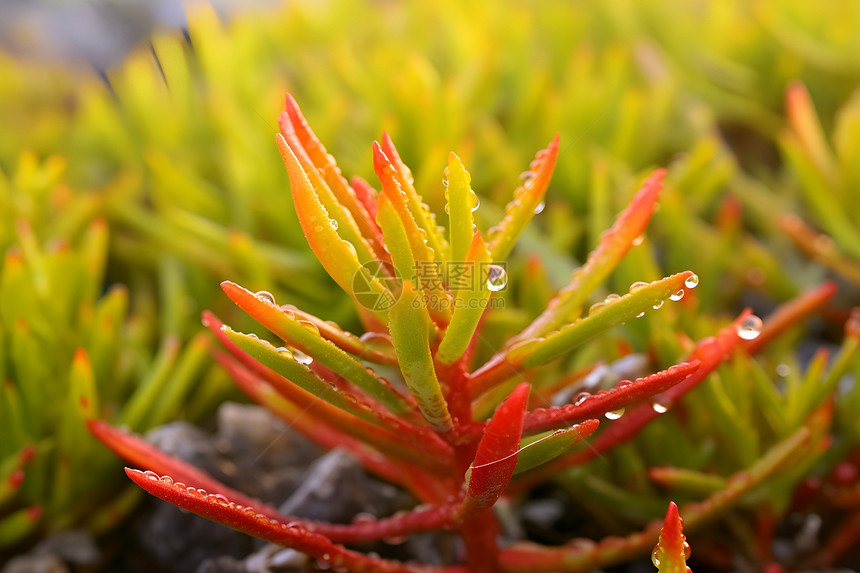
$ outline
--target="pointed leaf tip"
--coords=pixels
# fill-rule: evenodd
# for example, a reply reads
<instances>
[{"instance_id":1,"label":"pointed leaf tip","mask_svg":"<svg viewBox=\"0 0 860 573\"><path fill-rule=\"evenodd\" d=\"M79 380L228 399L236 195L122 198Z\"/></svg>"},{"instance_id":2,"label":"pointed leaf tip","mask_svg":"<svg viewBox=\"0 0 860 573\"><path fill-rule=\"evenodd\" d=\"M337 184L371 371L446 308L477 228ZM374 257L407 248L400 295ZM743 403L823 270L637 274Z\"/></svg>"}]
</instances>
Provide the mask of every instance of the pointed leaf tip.
<instances>
[{"instance_id":1,"label":"pointed leaf tip","mask_svg":"<svg viewBox=\"0 0 860 573\"><path fill-rule=\"evenodd\" d=\"M553 174L558 156L558 133L545 149L539 151L528 168L532 176L526 179L514 192L514 198L505 208L505 214L501 221L489 230L488 237L488 243L493 260L506 260L516 241L536 212L540 212L540 207Z\"/></svg>"},{"instance_id":2,"label":"pointed leaf tip","mask_svg":"<svg viewBox=\"0 0 860 573\"><path fill-rule=\"evenodd\" d=\"M652 561L660 573L692 573L685 563L690 551L690 547L683 532L683 522L676 504L672 501L669 505L657 544L652 553Z\"/></svg>"},{"instance_id":3,"label":"pointed leaf tip","mask_svg":"<svg viewBox=\"0 0 860 573\"><path fill-rule=\"evenodd\" d=\"M386 166L390 165L390 161L388 157L378 142L374 141L372 145L374 168L377 173L384 169Z\"/></svg>"},{"instance_id":4,"label":"pointed leaf tip","mask_svg":"<svg viewBox=\"0 0 860 573\"><path fill-rule=\"evenodd\" d=\"M301 112L297 102L290 92L285 93L285 108L288 112L291 117L295 114L293 113Z\"/></svg>"},{"instance_id":5,"label":"pointed leaf tip","mask_svg":"<svg viewBox=\"0 0 860 573\"><path fill-rule=\"evenodd\" d=\"M480 511L490 508L502 494L514 473L516 467L523 426L524 417L531 385L525 382L519 384L499 406L487 425L483 436L479 443L474 460L467 473L467 495L457 513L460 518L477 515Z\"/></svg>"}]
</instances>

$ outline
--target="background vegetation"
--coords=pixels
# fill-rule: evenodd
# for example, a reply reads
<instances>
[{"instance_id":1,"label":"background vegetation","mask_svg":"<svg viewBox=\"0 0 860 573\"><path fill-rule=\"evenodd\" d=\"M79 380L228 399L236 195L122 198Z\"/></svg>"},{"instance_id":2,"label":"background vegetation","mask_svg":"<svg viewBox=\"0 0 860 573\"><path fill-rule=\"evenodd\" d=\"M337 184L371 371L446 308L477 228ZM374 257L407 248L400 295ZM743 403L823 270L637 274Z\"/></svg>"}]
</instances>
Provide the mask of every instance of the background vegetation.
<instances>
[{"instance_id":1,"label":"background vegetation","mask_svg":"<svg viewBox=\"0 0 860 573\"><path fill-rule=\"evenodd\" d=\"M372 178L369 142L386 129L414 174L415 185L445 224L442 172L453 149L468 167L482 204L474 216L481 230L495 222L535 151L560 131L561 147L546 206L511 257L508 311L488 317L500 338L534 317L554 289L562 287L653 166L668 166L667 184L643 245L620 264L590 303L628 286L691 268L701 279L696 295L591 343L546 376L572 375L600 361L606 373L624 356L643 356L664 368L748 305L760 316L831 277L839 289L825 317L781 337L756 361L733 361L688 399L701 421L678 435L675 418L662 419L627 449L565 476L565 487L603 521L603 530L622 531L653 519L667 491L643 478L645 468L667 465L726 477L747 467L784 438L831 393L838 393L830 452L808 452L804 471L769 491L766 505L784 511L800 478L825 475L852 454L859 438L856 336L843 339L841 327L860 295L860 6L850 0L698 3L681 0L586 2L290 2L273 11L237 15L226 24L206 5L190 8L186 33L164 29L107 70L39 62L0 52L0 246L6 252L0 282L0 510L0 547L74 525L108 531L136 502L117 461L87 434L82 421L99 417L141 432L180 415L199 420L232 391L228 377L207 356L214 342L200 327L200 311L210 309L237 328L252 328L217 286L226 278L357 330L357 317L308 249L290 199L287 177L272 138L285 91L292 93L345 174ZM822 344L836 359L809 359ZM853 505L834 516L835 524L855 513ZM761 515L760 497L746 500Z\"/></svg>"}]
</instances>

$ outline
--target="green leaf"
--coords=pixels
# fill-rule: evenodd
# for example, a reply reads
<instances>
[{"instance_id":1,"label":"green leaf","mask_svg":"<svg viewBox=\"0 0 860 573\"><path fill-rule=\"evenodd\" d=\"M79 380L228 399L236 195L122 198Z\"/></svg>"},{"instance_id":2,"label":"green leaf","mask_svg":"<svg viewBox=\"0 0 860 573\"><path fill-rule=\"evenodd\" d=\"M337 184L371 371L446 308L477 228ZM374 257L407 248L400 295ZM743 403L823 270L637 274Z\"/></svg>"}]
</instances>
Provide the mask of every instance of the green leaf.
<instances>
[{"instance_id":1,"label":"green leaf","mask_svg":"<svg viewBox=\"0 0 860 573\"><path fill-rule=\"evenodd\" d=\"M22 540L32 533L40 523L43 512L40 506L33 506L21 509L0 518L0 547L7 547Z\"/></svg>"},{"instance_id":2,"label":"green leaf","mask_svg":"<svg viewBox=\"0 0 860 573\"><path fill-rule=\"evenodd\" d=\"M595 431L599 424L599 420L593 419L569 428L544 433L525 438L521 444L518 455L514 475L522 473L558 457L580 442Z\"/></svg>"},{"instance_id":3,"label":"green leaf","mask_svg":"<svg viewBox=\"0 0 860 573\"><path fill-rule=\"evenodd\" d=\"M840 247L844 249L855 257L860 258L860 233L852 222L843 206L843 201L836 195L835 190L820 172L816 170L810 158L805 155L800 141L792 134L786 134L780 141L783 152L787 157L787 161L797 173L804 198L822 227L836 240Z\"/></svg>"},{"instance_id":4,"label":"green leaf","mask_svg":"<svg viewBox=\"0 0 860 573\"><path fill-rule=\"evenodd\" d=\"M542 203L556 164L559 147L559 137L557 134L552 142L543 150L539 151L530 166L531 175L514 192L514 199L506 206L504 218L488 232L488 241L492 259L498 261L505 260L513 248L518 238L539 209Z\"/></svg>"},{"instance_id":5,"label":"green leaf","mask_svg":"<svg viewBox=\"0 0 860 573\"><path fill-rule=\"evenodd\" d=\"M163 340L157 354L152 361L132 395L123 406L117 419L119 424L136 429L145 429L144 422L148 413L153 410L158 399L164 391L170 375L178 358L181 347L179 340L174 337L169 337Z\"/></svg>"},{"instance_id":6,"label":"green leaf","mask_svg":"<svg viewBox=\"0 0 860 573\"><path fill-rule=\"evenodd\" d=\"M202 373L208 364L211 340L205 332L200 332L188 342L182 352L176 365L165 384L163 392L159 394L147 417L147 428L160 425L175 417L190 394L194 384L199 381Z\"/></svg>"},{"instance_id":7,"label":"green leaf","mask_svg":"<svg viewBox=\"0 0 860 573\"><path fill-rule=\"evenodd\" d=\"M509 346L544 335L551 330L560 327L573 317L579 314L588 297L618 264L637 239L645 230L654 210L659 192L662 187L665 169L658 169L645 181L628 206L618 217L612 227L603 234L599 245L590 253L586 263L575 272L571 281L550 304L548 308L521 333L509 341Z\"/></svg>"},{"instance_id":8,"label":"green leaf","mask_svg":"<svg viewBox=\"0 0 860 573\"><path fill-rule=\"evenodd\" d=\"M407 385L417 400L421 413L433 427L442 432L451 430L453 426L450 414L435 372L430 346L432 332L434 328L428 312L419 294L414 288L411 281L403 282L403 291L400 299L390 311L389 328L400 367Z\"/></svg>"},{"instance_id":9,"label":"green leaf","mask_svg":"<svg viewBox=\"0 0 860 573\"><path fill-rule=\"evenodd\" d=\"M427 244L435 252L438 259L442 259L448 252L449 248L442 233L436 223L435 216L422 201L414 186L411 172L401 159L391 139L387 133L383 133L382 142L380 148L387 157L394 169L394 175L403 193L409 210L412 214L419 228L424 229L427 234Z\"/></svg>"},{"instance_id":10,"label":"green leaf","mask_svg":"<svg viewBox=\"0 0 860 573\"><path fill-rule=\"evenodd\" d=\"M351 403L342 396L335 387L320 378L309 369L307 365L300 363L289 349L285 348L277 349L271 344L252 335L237 332L225 326L221 329L234 344L253 358L299 387L313 395L318 397L341 409L358 414L357 409L352 407Z\"/></svg>"},{"instance_id":11,"label":"green leaf","mask_svg":"<svg viewBox=\"0 0 860 573\"><path fill-rule=\"evenodd\" d=\"M657 281L633 287L630 292L618 298L608 300L587 316L561 329L557 332L518 352L514 349L508 352L509 360L516 364L521 364L523 368L531 368L545 363L566 353L612 327L633 319L641 313L648 312L668 298L684 292L685 282L696 277L690 270Z\"/></svg>"},{"instance_id":12,"label":"green leaf","mask_svg":"<svg viewBox=\"0 0 860 573\"><path fill-rule=\"evenodd\" d=\"M433 320L439 325L446 325L451 317L451 298L444 286L439 263L444 260L444 253L439 253L428 244L429 236L427 229L420 226L403 190L398 179L398 172L378 144L374 142L374 168L383 188L383 193L389 200L403 227L414 264L407 274L401 277L412 279L414 284L424 295L424 300ZM404 252L398 256L403 266L407 260ZM402 247L395 247L399 252Z\"/></svg>"},{"instance_id":13,"label":"green leaf","mask_svg":"<svg viewBox=\"0 0 860 573\"><path fill-rule=\"evenodd\" d=\"M456 273L451 279L451 287L457 287L454 301L454 309L451 320L436 353L436 357L442 364L451 364L460 358L466 351L475 333L491 294L488 283L490 256L486 246L480 234L476 232L468 251L462 259L456 259L449 264L449 273Z\"/></svg>"},{"instance_id":14,"label":"green leaf","mask_svg":"<svg viewBox=\"0 0 860 573\"><path fill-rule=\"evenodd\" d=\"M391 257L392 263L401 280L413 277L416 268L415 259L411 250L407 233L404 225L387 195L380 194L378 201L377 221L382 230L384 236L386 247Z\"/></svg>"},{"instance_id":15,"label":"green leaf","mask_svg":"<svg viewBox=\"0 0 860 573\"><path fill-rule=\"evenodd\" d=\"M710 495L726 488L726 478L719 475L673 466L649 467L648 472L649 478L661 487L697 497Z\"/></svg>"},{"instance_id":16,"label":"green leaf","mask_svg":"<svg viewBox=\"0 0 860 573\"><path fill-rule=\"evenodd\" d=\"M449 263L457 264L465 260L473 239L474 231L473 209L477 208L478 198L470 186L471 177L464 167L458 156L452 152L448 158L448 165L446 169L446 177L447 181L445 194L449 219L450 251Z\"/></svg>"},{"instance_id":17,"label":"green leaf","mask_svg":"<svg viewBox=\"0 0 860 573\"><path fill-rule=\"evenodd\" d=\"M287 140L294 134L299 144L305 151L309 160L339 205L339 209L345 209L350 216L346 221L353 220L356 230L368 244L375 259L384 259L385 252L380 240L379 231L364 206L359 200L355 192L343 176L332 155L328 153L308 124L293 97L287 93L285 106L286 110L278 117L278 122Z\"/></svg>"},{"instance_id":18,"label":"green leaf","mask_svg":"<svg viewBox=\"0 0 860 573\"><path fill-rule=\"evenodd\" d=\"M348 213L338 220L332 206L335 199L331 198L327 209L322 200L326 195L321 193L324 184L314 169L303 164L281 134L277 134L276 139L288 172L296 211L303 230L311 248L328 273L343 290L350 294L354 293L353 282L357 273L361 272L362 264L374 260ZM382 296L385 292L385 287L374 277L368 276L367 284L373 293ZM345 237L352 238L351 242L341 237L341 233L345 233Z\"/></svg>"},{"instance_id":19,"label":"green leaf","mask_svg":"<svg viewBox=\"0 0 860 573\"><path fill-rule=\"evenodd\" d=\"M786 110L790 125L802 146L805 153L815 168L826 180L832 187L836 184L839 172L836 159L828 143L818 117L813 103L808 92L801 82L792 82L788 87L786 94Z\"/></svg>"},{"instance_id":20,"label":"green leaf","mask_svg":"<svg viewBox=\"0 0 860 573\"><path fill-rule=\"evenodd\" d=\"M265 297L261 297L229 281L225 281L221 285L225 293L239 306L261 324L291 346L297 348L330 369L349 380L391 411L400 414L413 411L413 406L389 386L381 381L357 360L331 342L322 338L312 323L298 320L289 309L282 310Z\"/></svg>"}]
</instances>

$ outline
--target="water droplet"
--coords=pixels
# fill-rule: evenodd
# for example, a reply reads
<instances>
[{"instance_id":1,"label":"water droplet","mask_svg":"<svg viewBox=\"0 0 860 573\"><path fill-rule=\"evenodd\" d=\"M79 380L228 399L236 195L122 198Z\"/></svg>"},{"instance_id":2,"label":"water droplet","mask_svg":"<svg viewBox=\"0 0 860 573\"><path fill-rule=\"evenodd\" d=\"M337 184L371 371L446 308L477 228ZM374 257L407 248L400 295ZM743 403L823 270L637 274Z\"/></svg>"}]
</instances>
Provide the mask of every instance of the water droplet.
<instances>
[{"instance_id":1,"label":"water droplet","mask_svg":"<svg viewBox=\"0 0 860 573\"><path fill-rule=\"evenodd\" d=\"M653 305L652 307L654 310L658 310L659 309L663 306L664 302L665 301L661 300L660 301Z\"/></svg>"},{"instance_id":2,"label":"water droplet","mask_svg":"<svg viewBox=\"0 0 860 573\"><path fill-rule=\"evenodd\" d=\"M659 414L667 413L670 404L665 399L657 397L651 404L653 411Z\"/></svg>"},{"instance_id":3,"label":"water droplet","mask_svg":"<svg viewBox=\"0 0 860 573\"><path fill-rule=\"evenodd\" d=\"M685 286L688 288L694 288L698 285L699 281L699 277L695 274L690 275L685 281Z\"/></svg>"},{"instance_id":4,"label":"water droplet","mask_svg":"<svg viewBox=\"0 0 860 573\"><path fill-rule=\"evenodd\" d=\"M359 337L359 340L369 346L389 347L392 346L391 337L387 334L378 332L374 332L366 332Z\"/></svg>"},{"instance_id":5,"label":"water droplet","mask_svg":"<svg viewBox=\"0 0 860 573\"><path fill-rule=\"evenodd\" d=\"M299 363L305 365L309 365L313 362L313 358L296 349L294 349L292 353L295 360Z\"/></svg>"},{"instance_id":6,"label":"water droplet","mask_svg":"<svg viewBox=\"0 0 860 573\"><path fill-rule=\"evenodd\" d=\"M228 506L229 500L222 494L210 494L207 498L207 500L210 500L215 503L222 506Z\"/></svg>"},{"instance_id":7,"label":"water droplet","mask_svg":"<svg viewBox=\"0 0 860 573\"><path fill-rule=\"evenodd\" d=\"M474 204L471 209L471 213L477 211L480 206L480 198L476 195L473 192L472 194L474 197Z\"/></svg>"},{"instance_id":8,"label":"water droplet","mask_svg":"<svg viewBox=\"0 0 860 573\"><path fill-rule=\"evenodd\" d=\"M784 363L782 363L776 366L776 372L779 376L783 377L787 377L791 373L791 369L789 365Z\"/></svg>"},{"instance_id":9,"label":"water droplet","mask_svg":"<svg viewBox=\"0 0 860 573\"><path fill-rule=\"evenodd\" d=\"M447 167L446 167L443 172L442 181L443 187L447 188L449 184L448 177L449 171Z\"/></svg>"},{"instance_id":10,"label":"water droplet","mask_svg":"<svg viewBox=\"0 0 860 573\"><path fill-rule=\"evenodd\" d=\"M637 246L641 245L644 241L645 237L644 235L638 235L632 242L632 246Z\"/></svg>"},{"instance_id":11,"label":"water droplet","mask_svg":"<svg viewBox=\"0 0 860 573\"><path fill-rule=\"evenodd\" d=\"M659 567L660 565L660 561L658 555L658 549L656 546L652 552L651 557L652 562L655 567Z\"/></svg>"},{"instance_id":12,"label":"water droplet","mask_svg":"<svg viewBox=\"0 0 860 573\"><path fill-rule=\"evenodd\" d=\"M672 301L677 301L681 300L684 296L685 292L683 289L681 289L668 297Z\"/></svg>"},{"instance_id":13,"label":"water droplet","mask_svg":"<svg viewBox=\"0 0 860 573\"><path fill-rule=\"evenodd\" d=\"M574 398L573 403L576 407L582 404L592 396L589 392L580 392Z\"/></svg>"},{"instance_id":14,"label":"water droplet","mask_svg":"<svg viewBox=\"0 0 860 573\"><path fill-rule=\"evenodd\" d=\"M144 476L148 479L154 481L158 481L159 477L155 472L151 471L146 471L145 473L144 471Z\"/></svg>"},{"instance_id":15,"label":"water droplet","mask_svg":"<svg viewBox=\"0 0 860 573\"><path fill-rule=\"evenodd\" d=\"M601 301L594 304L589 308L588 315L590 316L598 312L604 307L606 306L606 303L605 303Z\"/></svg>"},{"instance_id":16,"label":"water droplet","mask_svg":"<svg viewBox=\"0 0 860 573\"><path fill-rule=\"evenodd\" d=\"M624 407L614 410L608 411L603 415L609 420L616 420L622 417L625 411Z\"/></svg>"},{"instance_id":17,"label":"water droplet","mask_svg":"<svg viewBox=\"0 0 860 573\"><path fill-rule=\"evenodd\" d=\"M760 334L762 326L762 320L755 315L751 315L745 319L738 328L738 336L745 340L752 340L758 337Z\"/></svg>"},{"instance_id":18,"label":"water droplet","mask_svg":"<svg viewBox=\"0 0 860 573\"><path fill-rule=\"evenodd\" d=\"M507 275L506 271L502 266L496 265L489 265L488 269L487 286L491 291L496 292L501 291L507 284Z\"/></svg>"},{"instance_id":19,"label":"water droplet","mask_svg":"<svg viewBox=\"0 0 860 573\"><path fill-rule=\"evenodd\" d=\"M166 483L164 484L172 485L174 482L173 478L169 476L165 475L160 478L161 482Z\"/></svg>"},{"instance_id":20,"label":"water droplet","mask_svg":"<svg viewBox=\"0 0 860 573\"><path fill-rule=\"evenodd\" d=\"M511 345L507 352L507 356L506 360L513 363L517 363L522 358L529 355L533 352L536 345L544 341L543 337L536 337L519 341Z\"/></svg>"},{"instance_id":21,"label":"water droplet","mask_svg":"<svg viewBox=\"0 0 860 573\"><path fill-rule=\"evenodd\" d=\"M690 558L691 554L691 547L689 543L685 541L683 545L683 549L685 557L685 560Z\"/></svg>"},{"instance_id":22,"label":"water droplet","mask_svg":"<svg viewBox=\"0 0 860 573\"><path fill-rule=\"evenodd\" d=\"M275 298L270 292L266 291L258 291L255 295L258 300L269 303L269 304L274 305L276 304Z\"/></svg>"},{"instance_id":23,"label":"water droplet","mask_svg":"<svg viewBox=\"0 0 860 573\"><path fill-rule=\"evenodd\" d=\"M309 321L300 320L299 323L304 329L312 334L319 335L319 330L317 326L313 323Z\"/></svg>"},{"instance_id":24,"label":"water droplet","mask_svg":"<svg viewBox=\"0 0 860 573\"><path fill-rule=\"evenodd\" d=\"M329 222L330 225L333 230L337 230L338 228L338 224L336 220L334 219L330 219Z\"/></svg>"},{"instance_id":25,"label":"water droplet","mask_svg":"<svg viewBox=\"0 0 860 573\"><path fill-rule=\"evenodd\" d=\"M619 389L618 390L626 388L632 385L633 383L632 381L628 380L621 380L615 387L615 389Z\"/></svg>"},{"instance_id":26,"label":"water droplet","mask_svg":"<svg viewBox=\"0 0 860 573\"><path fill-rule=\"evenodd\" d=\"M621 298L620 294L612 293L607 296L604 300L605 303L609 303L615 300L617 300Z\"/></svg>"},{"instance_id":27,"label":"water droplet","mask_svg":"<svg viewBox=\"0 0 860 573\"><path fill-rule=\"evenodd\" d=\"M446 214L450 215L450 206L447 202L444 207L444 211Z\"/></svg>"},{"instance_id":28,"label":"water droplet","mask_svg":"<svg viewBox=\"0 0 860 573\"><path fill-rule=\"evenodd\" d=\"M530 170L526 170L528 171L521 172L518 177L521 182L525 185L527 182L535 177L535 172Z\"/></svg>"},{"instance_id":29,"label":"water droplet","mask_svg":"<svg viewBox=\"0 0 860 573\"><path fill-rule=\"evenodd\" d=\"M535 215L539 214L543 212L546 206L546 204L545 200L541 200L539 204L535 207L534 212Z\"/></svg>"},{"instance_id":30,"label":"water droplet","mask_svg":"<svg viewBox=\"0 0 860 573\"><path fill-rule=\"evenodd\" d=\"M641 289L642 288L647 287L649 283L641 281L637 281L632 284L629 288L629 293L633 293Z\"/></svg>"},{"instance_id":31,"label":"water droplet","mask_svg":"<svg viewBox=\"0 0 860 573\"><path fill-rule=\"evenodd\" d=\"M636 316L636 318L640 318L645 316L645 312L644 311L639 313Z\"/></svg>"},{"instance_id":32,"label":"water droplet","mask_svg":"<svg viewBox=\"0 0 860 573\"><path fill-rule=\"evenodd\" d=\"M352 524L362 523L366 523L375 522L376 518L373 514L366 512L360 512L353 517Z\"/></svg>"}]
</instances>

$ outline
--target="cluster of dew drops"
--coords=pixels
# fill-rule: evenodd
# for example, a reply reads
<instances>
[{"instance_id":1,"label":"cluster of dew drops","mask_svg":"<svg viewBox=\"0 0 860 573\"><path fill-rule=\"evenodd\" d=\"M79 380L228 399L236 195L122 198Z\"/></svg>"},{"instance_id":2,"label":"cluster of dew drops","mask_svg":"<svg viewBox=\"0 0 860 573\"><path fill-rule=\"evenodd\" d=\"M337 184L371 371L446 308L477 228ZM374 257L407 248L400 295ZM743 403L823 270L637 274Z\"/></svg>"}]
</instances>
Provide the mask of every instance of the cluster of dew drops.
<instances>
[{"instance_id":1,"label":"cluster of dew drops","mask_svg":"<svg viewBox=\"0 0 860 573\"><path fill-rule=\"evenodd\" d=\"M275 349L280 354L292 358L300 364L307 366L313 362L313 358L294 348L290 349L282 346ZM259 291L254 294L258 300L272 305L277 306L275 297L269 291ZM309 331L319 334L319 330L313 323L306 321L299 321L300 324ZM292 311L286 310L290 317L294 318ZM250 337L257 338L253 333Z\"/></svg>"},{"instance_id":2,"label":"cluster of dew drops","mask_svg":"<svg viewBox=\"0 0 860 573\"><path fill-rule=\"evenodd\" d=\"M258 512L254 508L247 506L243 506L229 501L227 497L220 493L209 493L202 489L198 489L179 482L175 482L173 478L167 475L160 476L156 473L152 471L146 471L141 473L145 478L151 481L159 481L174 488L184 490L189 494L224 507L229 507L233 508L259 520L267 520L270 524L280 526L281 528L288 529L294 526L290 523L285 523Z\"/></svg>"},{"instance_id":3,"label":"cluster of dew drops","mask_svg":"<svg viewBox=\"0 0 860 573\"><path fill-rule=\"evenodd\" d=\"M737 332L738 337L744 340L754 340L760 335L763 324L762 320L756 315L750 315L744 319L738 327ZM667 397L658 396L653 399L651 405L653 410L660 415L667 412L671 404ZM601 302L595 303L589 310L589 315L599 310L607 304L621 297L617 294L610 294ZM572 401L574 405L579 406L593 396L590 392L584 391L575 395ZM604 416L610 420L616 420L622 417L626 408L621 408L605 412ZM699 282L698 275L692 274L684 282L686 288L695 288ZM649 284L644 282L634 282L628 292L633 293ZM682 299L685 293L683 288L668 297L672 301L678 301ZM631 384L631 381L622 381L614 389L619 390ZM663 300L653 305L653 309L657 310L663 306ZM644 316L644 312L638 314L636 318Z\"/></svg>"},{"instance_id":4,"label":"cluster of dew drops","mask_svg":"<svg viewBox=\"0 0 860 573\"><path fill-rule=\"evenodd\" d=\"M589 316L599 311L609 303L613 301L622 298L620 294L612 293L603 300L592 305L589 309ZM685 280L684 286L690 290L697 287L699 283L698 275L692 274ZM629 289L629 293L634 293L643 288L649 286L648 282L637 281L632 284ZM675 302L679 301L685 296L685 289L681 289L669 295L668 300ZM660 300L651 307L655 310L661 309L665 301ZM640 318L644 316L646 312L642 311L635 317Z\"/></svg>"},{"instance_id":5,"label":"cluster of dew drops","mask_svg":"<svg viewBox=\"0 0 860 573\"><path fill-rule=\"evenodd\" d=\"M659 545L653 549L651 555L651 559L654 566L659 568L661 563L659 557ZM684 559L687 560L691 557L691 547L688 542L684 541L683 545ZM691 572L691 570L688 566L686 569L687 572Z\"/></svg>"}]
</instances>

